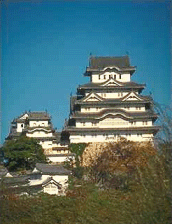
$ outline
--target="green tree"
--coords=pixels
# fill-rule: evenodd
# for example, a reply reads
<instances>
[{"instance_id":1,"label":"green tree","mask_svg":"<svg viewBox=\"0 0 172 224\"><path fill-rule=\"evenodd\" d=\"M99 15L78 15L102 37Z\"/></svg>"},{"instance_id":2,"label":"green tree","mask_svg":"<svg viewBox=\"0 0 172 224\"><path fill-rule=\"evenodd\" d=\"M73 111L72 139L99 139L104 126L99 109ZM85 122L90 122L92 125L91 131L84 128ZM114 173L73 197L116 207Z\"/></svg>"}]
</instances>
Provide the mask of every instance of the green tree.
<instances>
[{"instance_id":1,"label":"green tree","mask_svg":"<svg viewBox=\"0 0 172 224\"><path fill-rule=\"evenodd\" d=\"M4 157L7 159L8 159L7 167L10 171L14 170L23 169L29 169L33 168L36 163L39 162L44 162L46 161L46 157L44 154L42 147L35 139L26 137L27 136L20 136L19 138L15 140L14 139L6 141L2 149L4 153Z\"/></svg>"},{"instance_id":2,"label":"green tree","mask_svg":"<svg viewBox=\"0 0 172 224\"><path fill-rule=\"evenodd\" d=\"M75 153L75 158L73 162L72 160L72 165L74 166L73 170L74 174L77 178L82 178L83 172L83 167L81 166L82 162L82 155L85 149L86 145L85 143L77 143L79 144L72 143L74 144L70 144L69 147L70 151L73 153Z\"/></svg>"}]
</instances>

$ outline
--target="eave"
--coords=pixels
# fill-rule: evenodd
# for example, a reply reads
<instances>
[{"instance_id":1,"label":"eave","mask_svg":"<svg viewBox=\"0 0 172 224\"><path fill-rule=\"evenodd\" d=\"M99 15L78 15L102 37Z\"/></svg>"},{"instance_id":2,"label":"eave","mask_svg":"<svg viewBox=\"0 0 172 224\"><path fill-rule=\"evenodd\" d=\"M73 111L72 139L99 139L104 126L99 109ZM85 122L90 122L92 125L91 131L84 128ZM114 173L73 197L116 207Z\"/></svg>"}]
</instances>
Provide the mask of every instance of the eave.
<instances>
[{"instance_id":1,"label":"eave","mask_svg":"<svg viewBox=\"0 0 172 224\"><path fill-rule=\"evenodd\" d=\"M86 67L86 73L85 71L84 76L90 76L94 73L104 72L106 68L115 68L119 73L124 72L130 72L131 76L136 70L136 66L134 66L119 68L115 66L109 66L111 67L107 67L102 69L93 68L89 67Z\"/></svg>"},{"instance_id":2,"label":"eave","mask_svg":"<svg viewBox=\"0 0 172 224\"><path fill-rule=\"evenodd\" d=\"M74 118L78 120L80 119L82 120L87 119L85 120L91 119L98 120L105 116L109 114L121 114L123 116L128 117L128 119L136 120L139 119L151 119L155 118L155 120L158 116L157 114L151 111L137 112L129 112L122 109L105 109L101 111L96 113L86 113L76 112L70 117L73 118Z\"/></svg>"},{"instance_id":3,"label":"eave","mask_svg":"<svg viewBox=\"0 0 172 224\"><path fill-rule=\"evenodd\" d=\"M80 128L72 127L65 129L71 134L69 135L73 134L77 134L80 135L82 133L113 133L111 132L115 133L115 131L118 135L121 132L128 132L143 131L145 133L152 133L156 134L161 128L160 126L148 126L146 127L130 127L108 128Z\"/></svg>"}]
</instances>

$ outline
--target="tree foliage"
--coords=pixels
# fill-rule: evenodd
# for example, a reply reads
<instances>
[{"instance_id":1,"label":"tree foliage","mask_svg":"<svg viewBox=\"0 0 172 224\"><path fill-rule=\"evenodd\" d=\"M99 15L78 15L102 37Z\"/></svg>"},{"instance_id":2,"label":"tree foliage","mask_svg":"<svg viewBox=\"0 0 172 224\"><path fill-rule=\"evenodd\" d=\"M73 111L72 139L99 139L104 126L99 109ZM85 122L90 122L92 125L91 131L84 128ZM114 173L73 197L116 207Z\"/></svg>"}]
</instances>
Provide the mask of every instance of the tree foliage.
<instances>
[{"instance_id":1,"label":"tree foliage","mask_svg":"<svg viewBox=\"0 0 172 224\"><path fill-rule=\"evenodd\" d=\"M15 139L9 140L4 144L4 145L2 149L4 153L5 158L9 160L8 161L7 166L10 171L20 169L29 169L33 168L36 162L45 162L46 160L46 156L45 156L41 145L37 143L37 142L35 139L26 137L27 136L20 136L18 139L14 140Z\"/></svg>"},{"instance_id":2,"label":"tree foliage","mask_svg":"<svg viewBox=\"0 0 172 224\"><path fill-rule=\"evenodd\" d=\"M140 143L126 140L125 138L121 138L116 142L105 143L96 145L98 147L93 147L93 144L89 145L92 147L87 147L83 154L83 164L89 164L90 174L91 178L96 182L101 183L105 186L118 188L120 186L127 187L126 183L130 180L132 174L137 167L142 167L147 166L150 157L156 155L157 152L151 142Z\"/></svg>"},{"instance_id":3,"label":"tree foliage","mask_svg":"<svg viewBox=\"0 0 172 224\"><path fill-rule=\"evenodd\" d=\"M70 166L72 166L73 170L73 173L76 177L81 178L83 174L83 167L81 167L82 161L82 155L85 149L86 145L85 143L79 143L77 144L73 143L69 145L69 148L71 152L75 154L75 158L74 161L71 161Z\"/></svg>"},{"instance_id":4,"label":"tree foliage","mask_svg":"<svg viewBox=\"0 0 172 224\"><path fill-rule=\"evenodd\" d=\"M149 157L156 154L156 150L151 142L146 142L140 143L127 140L125 138L121 138L116 142L111 142L104 144L105 143L98 145L101 150L100 149L98 154L97 152L97 157L92 157L92 153L91 155L90 150L93 154L93 148L91 148L85 152L85 154L83 154L85 160L86 154L89 154L88 155L87 160L89 165L101 171L107 171L111 172L118 171L128 171L136 167L137 166L145 166ZM94 148L95 152L98 148Z\"/></svg>"}]
</instances>

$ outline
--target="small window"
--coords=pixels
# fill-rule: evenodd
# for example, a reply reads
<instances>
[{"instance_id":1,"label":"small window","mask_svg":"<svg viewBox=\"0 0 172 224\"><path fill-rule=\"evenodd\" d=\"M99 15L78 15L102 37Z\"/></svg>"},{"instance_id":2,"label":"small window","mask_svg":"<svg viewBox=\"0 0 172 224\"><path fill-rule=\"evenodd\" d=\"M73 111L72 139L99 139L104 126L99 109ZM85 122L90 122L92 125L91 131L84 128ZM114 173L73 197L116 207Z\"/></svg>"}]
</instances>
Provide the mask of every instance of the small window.
<instances>
[{"instance_id":1,"label":"small window","mask_svg":"<svg viewBox=\"0 0 172 224\"><path fill-rule=\"evenodd\" d=\"M147 121L143 121L143 125L147 125Z\"/></svg>"},{"instance_id":2,"label":"small window","mask_svg":"<svg viewBox=\"0 0 172 224\"><path fill-rule=\"evenodd\" d=\"M121 79L121 73L119 76L119 79Z\"/></svg>"},{"instance_id":3,"label":"small window","mask_svg":"<svg viewBox=\"0 0 172 224\"><path fill-rule=\"evenodd\" d=\"M114 79L116 79L116 75L114 75Z\"/></svg>"},{"instance_id":4,"label":"small window","mask_svg":"<svg viewBox=\"0 0 172 224\"><path fill-rule=\"evenodd\" d=\"M22 129L24 125L22 123L21 125Z\"/></svg>"},{"instance_id":5,"label":"small window","mask_svg":"<svg viewBox=\"0 0 172 224\"><path fill-rule=\"evenodd\" d=\"M99 81L100 79L100 74L99 76Z\"/></svg>"},{"instance_id":6,"label":"small window","mask_svg":"<svg viewBox=\"0 0 172 224\"><path fill-rule=\"evenodd\" d=\"M104 75L104 79L106 79L106 75Z\"/></svg>"}]
</instances>

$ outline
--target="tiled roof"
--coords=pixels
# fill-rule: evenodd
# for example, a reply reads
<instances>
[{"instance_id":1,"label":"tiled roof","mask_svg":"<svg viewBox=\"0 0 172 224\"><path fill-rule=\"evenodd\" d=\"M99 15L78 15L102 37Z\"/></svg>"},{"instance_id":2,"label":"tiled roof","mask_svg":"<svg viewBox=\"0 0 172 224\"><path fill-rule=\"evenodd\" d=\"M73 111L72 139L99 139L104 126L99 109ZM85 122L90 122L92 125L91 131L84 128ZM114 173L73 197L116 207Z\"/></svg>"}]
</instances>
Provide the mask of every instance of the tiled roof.
<instances>
[{"instance_id":1,"label":"tiled roof","mask_svg":"<svg viewBox=\"0 0 172 224\"><path fill-rule=\"evenodd\" d=\"M23 176L13 177L5 177L3 181L4 181L4 184L12 185L21 184L28 184L29 182L29 175L24 176L23 174Z\"/></svg>"},{"instance_id":2,"label":"tiled roof","mask_svg":"<svg viewBox=\"0 0 172 224\"><path fill-rule=\"evenodd\" d=\"M36 169L38 170L43 174L49 174L60 175L65 174L67 175L71 173L70 171L66 169L62 166L58 166L52 165L41 163L37 163L36 165Z\"/></svg>"},{"instance_id":3,"label":"tiled roof","mask_svg":"<svg viewBox=\"0 0 172 224\"><path fill-rule=\"evenodd\" d=\"M113 132L118 133L125 131L131 132L136 131L144 131L144 133L151 133L149 132L157 133L160 129L162 127L158 126L154 126L140 127L129 127L107 128L77 128L73 126L71 126L66 129L70 134L73 133L80 135L82 132L82 134L87 133L112 133L110 132L115 133Z\"/></svg>"},{"instance_id":4,"label":"tiled roof","mask_svg":"<svg viewBox=\"0 0 172 224\"><path fill-rule=\"evenodd\" d=\"M78 86L78 89L85 89L90 88L88 89L93 88L91 89L95 88L95 89L97 88L102 89L107 88L105 89L109 88L107 89L126 88L144 88L145 86L145 84L140 84L133 82L121 82L114 80L118 83L122 85L123 86L102 86L103 84L107 82L106 80L106 82L98 83L94 83L92 82L81 85Z\"/></svg>"},{"instance_id":5,"label":"tiled roof","mask_svg":"<svg viewBox=\"0 0 172 224\"><path fill-rule=\"evenodd\" d=\"M26 114L28 115L28 118L26 119L31 120L50 120L51 118L48 113L43 111L44 112L39 111L41 112L26 112L15 119L14 118L13 123L18 122L23 122L26 120L21 118Z\"/></svg>"},{"instance_id":6,"label":"tiled roof","mask_svg":"<svg viewBox=\"0 0 172 224\"><path fill-rule=\"evenodd\" d=\"M140 112L132 112L126 111L122 109L113 109L115 108L111 109L107 108L108 109L105 109L99 112L93 113L87 113L75 112L72 116L72 118L78 118L85 119L83 118L88 119L88 118L90 119L94 119L99 120L99 118L100 118L104 115L113 113L117 114L121 114L131 118L133 119L144 118L148 118L157 117L156 113L151 110Z\"/></svg>"},{"instance_id":7,"label":"tiled roof","mask_svg":"<svg viewBox=\"0 0 172 224\"><path fill-rule=\"evenodd\" d=\"M127 56L123 56L121 57L91 57L90 60L90 66L88 67L95 69L99 68L101 69L106 67L115 66L120 67L118 68L130 67L129 57Z\"/></svg>"},{"instance_id":8,"label":"tiled roof","mask_svg":"<svg viewBox=\"0 0 172 224\"><path fill-rule=\"evenodd\" d=\"M29 112L29 114L27 115L29 115L28 119L34 120L35 119L43 120L47 120L51 119L48 113L46 112Z\"/></svg>"},{"instance_id":9,"label":"tiled roof","mask_svg":"<svg viewBox=\"0 0 172 224\"><path fill-rule=\"evenodd\" d=\"M149 96L144 96L138 95L140 99L141 97L142 101L132 101L134 100L121 101L126 97L128 96L124 96L123 98L119 98L113 99L101 98L104 100L102 101L84 101L82 100L87 98L85 97L81 98L83 99L77 100L76 99L75 104L83 104L94 105L113 104L121 104L121 102L124 106L127 103L136 104L141 103L152 102L152 98Z\"/></svg>"}]
</instances>

